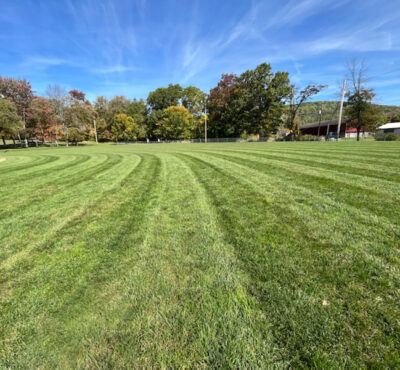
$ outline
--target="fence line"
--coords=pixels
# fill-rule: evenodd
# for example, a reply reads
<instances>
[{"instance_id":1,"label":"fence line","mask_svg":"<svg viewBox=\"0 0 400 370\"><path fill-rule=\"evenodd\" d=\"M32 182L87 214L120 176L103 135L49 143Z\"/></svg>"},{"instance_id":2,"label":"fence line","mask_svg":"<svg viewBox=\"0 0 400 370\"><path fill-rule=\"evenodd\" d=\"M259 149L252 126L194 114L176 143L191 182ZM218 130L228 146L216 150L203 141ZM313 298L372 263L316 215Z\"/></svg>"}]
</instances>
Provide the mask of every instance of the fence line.
<instances>
[{"instance_id":1,"label":"fence line","mask_svg":"<svg viewBox=\"0 0 400 370\"><path fill-rule=\"evenodd\" d=\"M318 137L310 135L305 135L305 137L298 138L300 140L287 141L283 138L272 137L250 138L208 138L207 143L223 143L256 142L265 142L269 141L282 142L315 141L336 141L336 138L332 137L323 137L325 136ZM205 143L205 139L192 139L188 140L160 140L138 141L107 142L116 145L149 144L187 143ZM48 141L44 142L39 140L27 140L27 147L58 147L56 146L65 147L67 142L59 141L58 142ZM25 148L26 146L23 140L20 141L16 141L15 144L11 143L4 145L0 145L0 149ZM69 146L83 146L87 144L84 142L69 142ZM373 135L366 137L360 136L360 141L364 141L374 139ZM340 141L354 141L356 138L340 138ZM385 138L376 139L381 140L385 140Z\"/></svg>"},{"instance_id":2,"label":"fence line","mask_svg":"<svg viewBox=\"0 0 400 370\"><path fill-rule=\"evenodd\" d=\"M114 142L118 145L131 144L154 144L177 143L205 143L205 139L188 139L184 140L159 140L137 141L132 141ZM268 136L255 139L253 138L208 138L206 143L213 143L234 142L265 142L269 140Z\"/></svg>"}]
</instances>

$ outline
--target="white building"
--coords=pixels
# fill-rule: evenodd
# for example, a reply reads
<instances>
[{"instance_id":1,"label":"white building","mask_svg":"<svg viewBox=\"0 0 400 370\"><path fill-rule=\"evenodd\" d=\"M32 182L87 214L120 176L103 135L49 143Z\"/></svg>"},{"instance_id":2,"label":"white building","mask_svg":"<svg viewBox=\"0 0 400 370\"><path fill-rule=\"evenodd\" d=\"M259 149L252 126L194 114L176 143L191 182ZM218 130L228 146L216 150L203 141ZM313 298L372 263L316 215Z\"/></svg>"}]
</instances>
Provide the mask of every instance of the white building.
<instances>
[{"instance_id":1,"label":"white building","mask_svg":"<svg viewBox=\"0 0 400 370\"><path fill-rule=\"evenodd\" d=\"M400 135L400 122L394 122L392 123L388 123L378 127L378 132L379 134L394 133L398 135Z\"/></svg>"}]
</instances>

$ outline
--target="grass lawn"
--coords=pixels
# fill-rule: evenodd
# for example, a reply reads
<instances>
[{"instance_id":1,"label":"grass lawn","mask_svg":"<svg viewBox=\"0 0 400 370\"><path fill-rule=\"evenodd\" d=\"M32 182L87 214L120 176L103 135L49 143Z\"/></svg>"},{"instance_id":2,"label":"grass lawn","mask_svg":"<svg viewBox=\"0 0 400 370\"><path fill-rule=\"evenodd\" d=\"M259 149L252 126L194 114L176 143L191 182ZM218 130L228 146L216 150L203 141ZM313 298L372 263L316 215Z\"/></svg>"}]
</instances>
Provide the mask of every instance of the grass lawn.
<instances>
[{"instance_id":1,"label":"grass lawn","mask_svg":"<svg viewBox=\"0 0 400 370\"><path fill-rule=\"evenodd\" d=\"M150 366L179 367L209 366L214 367L316 366L327 367L400 366L400 142L304 142L288 143L104 145L82 147L21 149L0 151L0 249L0 367L24 368L129 367Z\"/></svg>"}]
</instances>

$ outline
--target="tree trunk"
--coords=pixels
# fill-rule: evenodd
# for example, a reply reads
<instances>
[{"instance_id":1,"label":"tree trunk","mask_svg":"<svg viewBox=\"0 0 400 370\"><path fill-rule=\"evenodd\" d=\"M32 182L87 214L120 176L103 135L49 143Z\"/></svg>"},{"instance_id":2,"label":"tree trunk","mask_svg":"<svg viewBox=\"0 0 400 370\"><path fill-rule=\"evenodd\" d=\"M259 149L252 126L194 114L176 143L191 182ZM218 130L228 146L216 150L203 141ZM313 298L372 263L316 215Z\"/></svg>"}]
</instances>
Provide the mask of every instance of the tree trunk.
<instances>
[{"instance_id":1,"label":"tree trunk","mask_svg":"<svg viewBox=\"0 0 400 370\"><path fill-rule=\"evenodd\" d=\"M15 139L16 138L12 137L14 147L16 145L15 140Z\"/></svg>"},{"instance_id":2,"label":"tree trunk","mask_svg":"<svg viewBox=\"0 0 400 370\"><path fill-rule=\"evenodd\" d=\"M296 132L295 121L295 117L292 116L291 123L291 130L292 132L291 141L296 140L297 133Z\"/></svg>"},{"instance_id":3,"label":"tree trunk","mask_svg":"<svg viewBox=\"0 0 400 370\"><path fill-rule=\"evenodd\" d=\"M5 137L3 135L2 137L3 145L6 145Z\"/></svg>"},{"instance_id":4,"label":"tree trunk","mask_svg":"<svg viewBox=\"0 0 400 370\"><path fill-rule=\"evenodd\" d=\"M43 144L45 143L45 136L44 131L41 127L41 132L42 136Z\"/></svg>"},{"instance_id":5,"label":"tree trunk","mask_svg":"<svg viewBox=\"0 0 400 370\"><path fill-rule=\"evenodd\" d=\"M357 126L357 141L361 140L360 139L360 126Z\"/></svg>"}]
</instances>

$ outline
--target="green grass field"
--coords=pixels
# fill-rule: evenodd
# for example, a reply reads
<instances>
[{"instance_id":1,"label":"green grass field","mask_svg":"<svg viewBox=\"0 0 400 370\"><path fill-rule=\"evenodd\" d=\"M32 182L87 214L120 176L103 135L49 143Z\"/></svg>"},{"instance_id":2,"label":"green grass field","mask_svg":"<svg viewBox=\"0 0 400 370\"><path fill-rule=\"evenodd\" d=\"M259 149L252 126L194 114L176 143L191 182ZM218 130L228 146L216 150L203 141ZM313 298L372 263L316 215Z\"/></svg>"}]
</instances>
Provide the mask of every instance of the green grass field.
<instances>
[{"instance_id":1,"label":"green grass field","mask_svg":"<svg viewBox=\"0 0 400 370\"><path fill-rule=\"evenodd\" d=\"M97 368L153 366L219 367L312 366L329 367L400 366L400 143L379 142L315 143L290 143L113 145L0 151L0 324L0 367L23 368Z\"/></svg>"}]
</instances>

